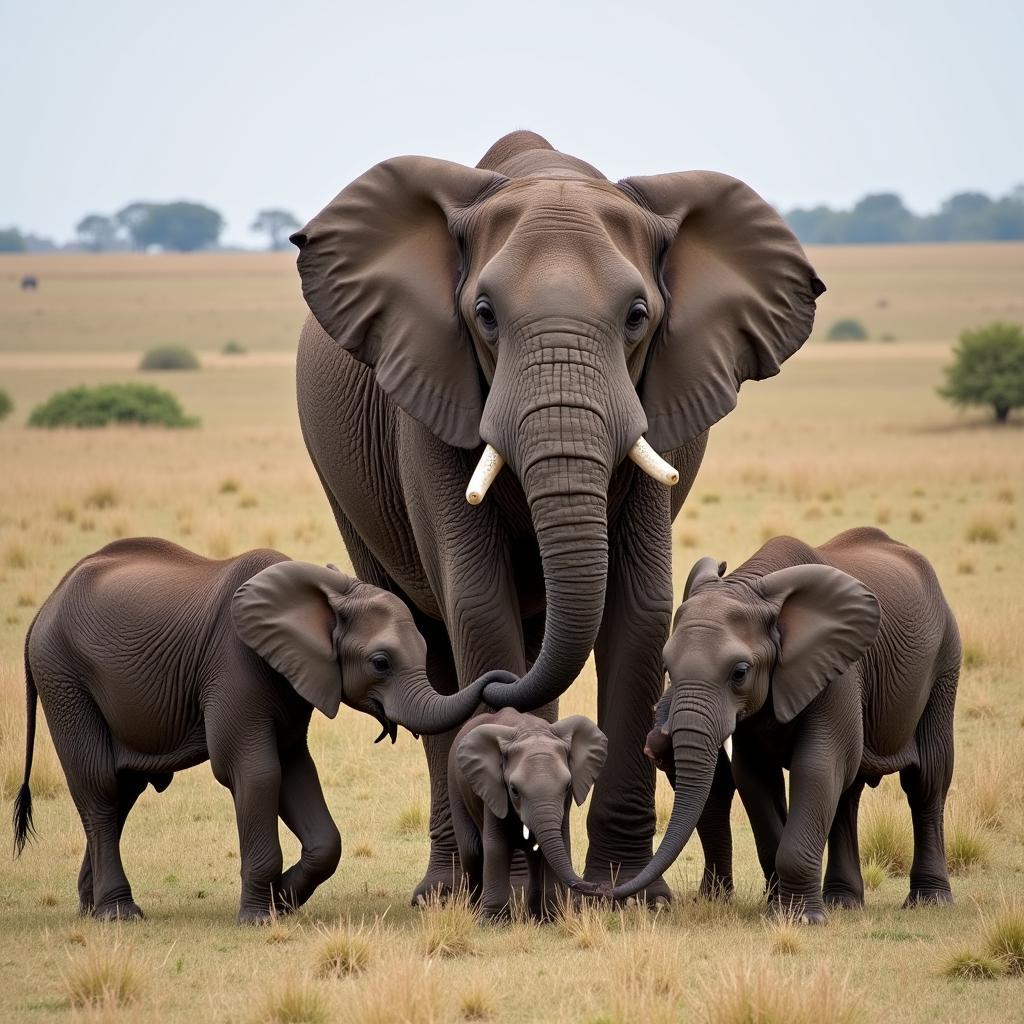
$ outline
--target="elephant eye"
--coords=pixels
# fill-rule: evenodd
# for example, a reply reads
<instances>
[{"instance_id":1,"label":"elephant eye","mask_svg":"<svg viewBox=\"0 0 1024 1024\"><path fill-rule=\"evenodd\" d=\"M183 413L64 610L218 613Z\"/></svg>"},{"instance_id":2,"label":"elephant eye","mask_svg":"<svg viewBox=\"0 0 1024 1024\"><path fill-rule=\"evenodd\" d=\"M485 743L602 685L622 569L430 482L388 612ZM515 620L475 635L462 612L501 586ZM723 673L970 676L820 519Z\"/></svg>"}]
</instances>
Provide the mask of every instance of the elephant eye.
<instances>
[{"instance_id":1,"label":"elephant eye","mask_svg":"<svg viewBox=\"0 0 1024 1024\"><path fill-rule=\"evenodd\" d=\"M494 330L497 325L496 315L490 302L487 298L482 297L477 300L475 307L475 312L478 319L485 330L489 332Z\"/></svg>"},{"instance_id":2,"label":"elephant eye","mask_svg":"<svg viewBox=\"0 0 1024 1024\"><path fill-rule=\"evenodd\" d=\"M632 305L626 319L626 326L629 331L634 333L639 331L646 323L649 317L649 312L646 303L642 300L637 299Z\"/></svg>"},{"instance_id":3,"label":"elephant eye","mask_svg":"<svg viewBox=\"0 0 1024 1024\"><path fill-rule=\"evenodd\" d=\"M730 676L730 681L735 685L741 684L745 679L751 666L745 662L739 662L734 668Z\"/></svg>"},{"instance_id":4,"label":"elephant eye","mask_svg":"<svg viewBox=\"0 0 1024 1024\"><path fill-rule=\"evenodd\" d=\"M391 670L391 663L390 658L385 654L379 653L371 656L370 663L375 673L382 676L389 674Z\"/></svg>"},{"instance_id":5,"label":"elephant eye","mask_svg":"<svg viewBox=\"0 0 1024 1024\"><path fill-rule=\"evenodd\" d=\"M509 791L513 798L518 799L519 795L519 791L517 787L514 783L509 783Z\"/></svg>"}]
</instances>

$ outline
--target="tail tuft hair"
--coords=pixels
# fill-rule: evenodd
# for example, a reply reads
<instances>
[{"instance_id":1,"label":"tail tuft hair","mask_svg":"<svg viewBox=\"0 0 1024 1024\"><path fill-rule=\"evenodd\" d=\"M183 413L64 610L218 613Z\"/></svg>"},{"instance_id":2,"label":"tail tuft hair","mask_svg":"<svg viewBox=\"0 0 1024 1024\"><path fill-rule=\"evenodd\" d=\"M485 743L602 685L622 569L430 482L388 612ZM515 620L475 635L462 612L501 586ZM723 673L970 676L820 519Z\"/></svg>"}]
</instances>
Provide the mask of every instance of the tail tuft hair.
<instances>
[{"instance_id":1,"label":"tail tuft hair","mask_svg":"<svg viewBox=\"0 0 1024 1024\"><path fill-rule=\"evenodd\" d=\"M23 783L18 792L14 803L13 818L14 831L15 835L14 841L15 855L20 856L29 838L34 836L35 832L32 820L32 798L28 783Z\"/></svg>"}]
</instances>

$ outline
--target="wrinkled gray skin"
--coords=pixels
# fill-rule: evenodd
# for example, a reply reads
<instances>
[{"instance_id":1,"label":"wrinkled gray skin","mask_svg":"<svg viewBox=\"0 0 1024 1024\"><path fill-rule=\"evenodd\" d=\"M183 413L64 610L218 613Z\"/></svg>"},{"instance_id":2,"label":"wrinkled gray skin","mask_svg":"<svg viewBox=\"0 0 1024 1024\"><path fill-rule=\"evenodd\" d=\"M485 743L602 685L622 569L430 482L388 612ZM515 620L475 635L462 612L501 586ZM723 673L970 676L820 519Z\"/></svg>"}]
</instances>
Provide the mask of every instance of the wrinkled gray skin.
<instances>
[{"instance_id":1,"label":"wrinkled gray skin","mask_svg":"<svg viewBox=\"0 0 1024 1024\"><path fill-rule=\"evenodd\" d=\"M572 801L582 805L605 760L608 740L592 721L579 715L551 724L535 716L506 709L471 719L458 733L450 752L448 770L449 799L459 855L471 901L480 905L485 918L494 919L507 916L513 891L511 870L515 851L522 851L528 866L527 908L535 918L548 917L557 910L558 883L570 889L586 889L586 885L573 868L570 849L569 812Z\"/></svg>"},{"instance_id":2,"label":"wrinkled gray skin","mask_svg":"<svg viewBox=\"0 0 1024 1024\"><path fill-rule=\"evenodd\" d=\"M953 713L961 656L959 632L932 568L923 556L872 527L846 531L816 549L789 537L774 538L728 577L719 578L725 567L706 557L694 565L663 659L672 684L655 710L655 725L646 742L646 753L667 773L675 788L673 812L663 841L646 871L614 892L620 898L666 870L686 844L699 817L712 817L727 830L733 780L749 817L773 907L815 923L825 920L825 907L862 907L864 894L857 840L857 810L864 784L876 786L883 775L899 771L914 821L914 855L905 907L953 901L944 857L943 812L953 768ZM719 863L713 868L726 891L732 887L731 864ZM733 735L731 773L721 747ZM828 863L822 888L821 867L827 841ZM782 770L790 771L788 808Z\"/></svg>"},{"instance_id":3,"label":"wrinkled gray skin","mask_svg":"<svg viewBox=\"0 0 1024 1024\"><path fill-rule=\"evenodd\" d=\"M241 922L260 922L301 905L334 872L341 855L341 838L327 808L306 738L314 705L333 719L341 702L375 717L392 740L399 723L419 734L451 729L475 710L484 681L454 697L441 697L430 687L425 668L426 648L405 605L395 597L329 568L291 560L273 550L257 550L223 561L209 560L163 540L141 538L116 541L77 563L41 607L26 636L28 731L25 777L15 807L15 842L19 853L32 829L29 784L38 696L88 840L78 884L81 911L102 918L142 918L122 866L119 844L126 818L147 783L163 792L176 772L210 759L215 778L232 792L241 848ZM300 860L283 872L278 816L302 843Z\"/></svg>"},{"instance_id":4,"label":"wrinkled gray skin","mask_svg":"<svg viewBox=\"0 0 1024 1024\"><path fill-rule=\"evenodd\" d=\"M654 772L641 749L661 687L661 658L671 616L671 525L699 469L710 425L734 407L739 383L771 376L807 337L821 285L783 221L751 189L721 174L687 172L614 182L530 132L515 132L494 144L475 169L424 157L398 157L366 171L295 236L304 295L312 313L302 331L297 358L298 407L304 437L357 573L406 600L428 645L428 673L439 692L452 693L492 668L509 670L519 682L487 687L486 703L555 716L555 703L595 651L598 681L597 720L609 739L608 765L595 789L588 818L587 879L629 878L650 860L654 828ZM412 899L459 883L445 776L451 734L424 742L431 782L430 860ZM464 493L486 440L508 461L481 505L468 506ZM625 455L642 434L680 474L672 489L641 473ZM647 896L669 896L663 881L656 880Z\"/></svg>"}]
</instances>

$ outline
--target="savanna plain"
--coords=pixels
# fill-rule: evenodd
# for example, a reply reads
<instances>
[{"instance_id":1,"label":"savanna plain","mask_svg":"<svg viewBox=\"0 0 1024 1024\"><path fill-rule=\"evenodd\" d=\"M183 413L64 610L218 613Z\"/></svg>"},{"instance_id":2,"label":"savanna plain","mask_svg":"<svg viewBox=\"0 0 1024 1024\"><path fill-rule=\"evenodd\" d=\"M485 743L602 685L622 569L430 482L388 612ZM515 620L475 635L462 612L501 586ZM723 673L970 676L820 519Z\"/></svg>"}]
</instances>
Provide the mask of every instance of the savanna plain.
<instances>
[{"instance_id":1,"label":"savanna plain","mask_svg":"<svg viewBox=\"0 0 1024 1024\"><path fill-rule=\"evenodd\" d=\"M122 847L127 873L148 920L127 926L78 918L75 885L85 840L45 728L38 739L33 777L38 838L0 869L0 1019L22 1021L419 1022L739 1022L1000 1021L1024 1019L1024 979L988 948L995 930L1024 947L1024 615L1020 581L1024 552L1024 416L997 428L986 411L956 412L934 393L959 330L996 319L1024 322L1024 244L818 249L810 256L830 289L820 302L816 334L773 381L745 385L737 410L713 430L706 461L673 533L677 599L691 562L707 553L736 566L771 535L789 532L817 544L849 526L875 523L932 559L962 628L965 655L956 715L957 758L946 832L956 906L903 911L911 846L910 816L896 778L865 794L860 817L867 906L814 929L764 920L753 840L739 801L734 805L737 893L729 905L695 900L702 858L695 839L668 876L677 896L668 911L570 909L553 925L481 926L459 901L418 911L406 905L427 857L427 776L422 752L406 732L395 747L372 744L377 724L345 709L334 722L314 717L310 744L345 845L340 869L301 912L262 929L237 928L238 850L232 802L205 765L179 774L165 794L144 793L128 822ZM292 353L304 310L289 255L62 255L0 257L0 383L16 406L0 427L0 787L8 808L22 774L24 748L23 640L32 615L71 563L116 537L160 534L217 559L256 546L275 546L293 557L347 566L347 558L300 437L294 398ZM144 379L174 392L202 425L192 429L39 430L25 426L31 407L64 386ZM135 369L142 351L159 343L187 344L202 358L199 371L144 375ZM595 678L589 668L561 701L562 713L596 714ZM841 316L861 319L873 341L840 343L823 340L828 327ZM578 868L586 845L584 814L574 810L574 850ZM659 826L667 821L672 794L660 780ZM24 273L39 275L37 292L18 289ZM281 828L287 862L298 846ZM221 354L229 340L247 351Z\"/></svg>"}]
</instances>

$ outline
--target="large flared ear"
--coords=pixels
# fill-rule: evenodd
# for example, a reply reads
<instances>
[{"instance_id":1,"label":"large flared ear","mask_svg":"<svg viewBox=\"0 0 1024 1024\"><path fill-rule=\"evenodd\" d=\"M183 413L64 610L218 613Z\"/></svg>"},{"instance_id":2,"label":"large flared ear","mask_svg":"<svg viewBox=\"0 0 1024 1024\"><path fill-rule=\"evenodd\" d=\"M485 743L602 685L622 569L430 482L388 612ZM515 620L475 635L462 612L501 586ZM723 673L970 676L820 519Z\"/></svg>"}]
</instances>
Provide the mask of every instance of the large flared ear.
<instances>
[{"instance_id":1,"label":"large flared ear","mask_svg":"<svg viewBox=\"0 0 1024 1024\"><path fill-rule=\"evenodd\" d=\"M652 344L639 390L648 421L647 441L660 453L675 449L701 434L735 407L740 384L749 379L759 380L778 374L781 363L799 349L812 330L816 298L825 290L798 242L777 212L748 186L726 175L703 170L625 179L618 185L639 203L662 218L668 242L660 272L669 303L660 329Z\"/></svg>"},{"instance_id":2,"label":"large flared ear","mask_svg":"<svg viewBox=\"0 0 1024 1024\"><path fill-rule=\"evenodd\" d=\"M307 304L324 331L360 361L374 368L377 381L401 408L448 444L469 449L478 446L482 401L479 373L472 343L459 323L455 300L461 271L459 250L451 224L480 198L489 195L506 180L498 174L432 158L408 156L381 162L352 183L290 240L299 248L298 267Z\"/></svg>"},{"instance_id":3,"label":"large flared ear","mask_svg":"<svg viewBox=\"0 0 1024 1024\"><path fill-rule=\"evenodd\" d=\"M779 608L778 616L781 650L772 678L773 704L776 720L787 723L808 705L826 686L845 672L876 639L881 613L877 598L863 583L832 566L809 564L786 568L763 576L756 587L763 597Z\"/></svg>"},{"instance_id":4,"label":"large flared ear","mask_svg":"<svg viewBox=\"0 0 1024 1024\"><path fill-rule=\"evenodd\" d=\"M455 758L457 766L467 780L471 788L497 818L502 819L508 815L509 803L503 768L503 745L510 743L516 731L513 727L491 724L484 724L476 727L466 734L459 743Z\"/></svg>"},{"instance_id":5,"label":"large flared ear","mask_svg":"<svg viewBox=\"0 0 1024 1024\"><path fill-rule=\"evenodd\" d=\"M342 697L342 682L338 657L334 644L334 634L338 621L338 613L356 581L336 570L300 561L282 561L263 570L238 588L232 598L231 609L235 629L242 641L288 679L297 692L329 718L336 717Z\"/></svg>"},{"instance_id":6,"label":"large flared ear","mask_svg":"<svg viewBox=\"0 0 1024 1024\"><path fill-rule=\"evenodd\" d=\"M569 768L571 776L573 797L577 805L582 805L605 762L608 742L605 735L591 719L577 715L558 721L552 726L552 730L569 745Z\"/></svg>"}]
</instances>

